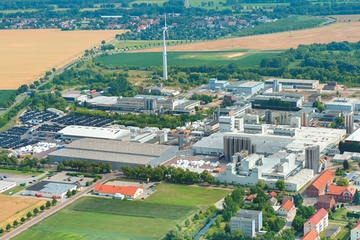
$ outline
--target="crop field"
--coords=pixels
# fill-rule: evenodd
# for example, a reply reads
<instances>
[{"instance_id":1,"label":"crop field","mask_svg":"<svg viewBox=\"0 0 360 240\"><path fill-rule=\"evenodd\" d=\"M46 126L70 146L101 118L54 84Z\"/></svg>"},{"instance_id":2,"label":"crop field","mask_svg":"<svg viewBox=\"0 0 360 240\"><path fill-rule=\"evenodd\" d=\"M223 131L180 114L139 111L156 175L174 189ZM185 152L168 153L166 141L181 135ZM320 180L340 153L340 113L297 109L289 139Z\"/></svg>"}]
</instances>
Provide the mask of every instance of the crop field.
<instances>
[{"instance_id":1,"label":"crop field","mask_svg":"<svg viewBox=\"0 0 360 240\"><path fill-rule=\"evenodd\" d=\"M30 211L32 212L33 208L38 207L39 207L47 202L46 201L37 199L20 197L10 196L0 194L0 213L1 211L0 218L0 228L5 228L8 223L12 224L14 220L18 220L18 221L23 217Z\"/></svg>"},{"instance_id":2,"label":"crop field","mask_svg":"<svg viewBox=\"0 0 360 240\"><path fill-rule=\"evenodd\" d=\"M220 51L238 49L269 50L281 50L288 49L292 47L295 48L301 44L324 43L329 43L333 41L339 42L344 41L355 42L360 41L360 22L341 22L318 28L307 29L305 30L292 31L292 35L291 38L289 32L283 32L253 36L235 38L212 41L197 42L184 45L171 46L167 47L167 51L177 51L182 52L189 51ZM163 50L160 48L154 48L141 50L143 52L159 52Z\"/></svg>"},{"instance_id":3,"label":"crop field","mask_svg":"<svg viewBox=\"0 0 360 240\"><path fill-rule=\"evenodd\" d=\"M333 15L329 16L337 19L337 21L344 22L348 22L352 21L355 22L359 22L360 20L360 14L355 14L353 15Z\"/></svg>"},{"instance_id":4,"label":"crop field","mask_svg":"<svg viewBox=\"0 0 360 240\"><path fill-rule=\"evenodd\" d=\"M94 239L159 239L165 235L168 231L174 228L176 224L183 221L190 215L199 210L199 207L208 206L218 201L231 192L224 190L216 190L185 186L162 184L156 187L156 192L147 199L143 201L123 201L104 198L92 197L84 197L60 211L30 228L13 239L35 239L39 240L44 239L85 239L89 240Z\"/></svg>"},{"instance_id":5,"label":"crop field","mask_svg":"<svg viewBox=\"0 0 360 240\"><path fill-rule=\"evenodd\" d=\"M122 30L86 31L71 31L49 30L0 30L0 50L1 54L0 63L0 89L17 89L20 85L32 83L40 77L44 76L45 71L49 71L53 68L59 68L81 56L85 50L100 45L102 40L108 41L114 38L116 34L124 32Z\"/></svg>"},{"instance_id":6,"label":"crop field","mask_svg":"<svg viewBox=\"0 0 360 240\"><path fill-rule=\"evenodd\" d=\"M211 52L167 52L168 66L199 66L207 64L208 65L220 65L229 64L234 62L241 67L256 67L260 65L261 58L274 56L279 52L255 52L233 51L215 51ZM108 65L121 65L145 67L154 66L162 66L162 54L160 53L148 52L150 53L135 52L137 53L122 53L100 57L96 59Z\"/></svg>"}]
</instances>

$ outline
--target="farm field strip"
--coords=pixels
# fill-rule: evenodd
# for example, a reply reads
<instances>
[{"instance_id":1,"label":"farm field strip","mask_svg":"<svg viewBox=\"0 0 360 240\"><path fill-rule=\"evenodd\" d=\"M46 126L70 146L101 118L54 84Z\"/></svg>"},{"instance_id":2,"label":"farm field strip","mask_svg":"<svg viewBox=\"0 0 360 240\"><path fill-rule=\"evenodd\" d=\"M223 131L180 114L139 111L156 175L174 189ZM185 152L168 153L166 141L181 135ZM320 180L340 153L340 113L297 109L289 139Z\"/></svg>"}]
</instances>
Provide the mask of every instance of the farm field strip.
<instances>
[{"instance_id":1,"label":"farm field strip","mask_svg":"<svg viewBox=\"0 0 360 240\"><path fill-rule=\"evenodd\" d=\"M115 35L123 32L123 30L110 30L88 31L71 31L49 30L0 30L0 49L1 55L6 57L0 58L0 89L16 89L23 84L28 84L33 82L44 75L45 71L49 71L53 68L59 68L83 55L84 50L100 45L102 40L108 41L113 39Z\"/></svg>"},{"instance_id":2,"label":"farm field strip","mask_svg":"<svg viewBox=\"0 0 360 240\"><path fill-rule=\"evenodd\" d=\"M285 50L292 47L295 48L301 44L324 43L347 41L352 42L360 41L360 22L340 22L322 27L303 30L292 31L292 37L289 36L289 32L281 32L277 33L243 37L209 41L197 42L184 45L172 46L171 45L167 47L168 51L178 52L193 51L218 51L236 49L272 50ZM150 49L143 49L137 51L146 52L161 52L163 48L154 48Z\"/></svg>"}]
</instances>

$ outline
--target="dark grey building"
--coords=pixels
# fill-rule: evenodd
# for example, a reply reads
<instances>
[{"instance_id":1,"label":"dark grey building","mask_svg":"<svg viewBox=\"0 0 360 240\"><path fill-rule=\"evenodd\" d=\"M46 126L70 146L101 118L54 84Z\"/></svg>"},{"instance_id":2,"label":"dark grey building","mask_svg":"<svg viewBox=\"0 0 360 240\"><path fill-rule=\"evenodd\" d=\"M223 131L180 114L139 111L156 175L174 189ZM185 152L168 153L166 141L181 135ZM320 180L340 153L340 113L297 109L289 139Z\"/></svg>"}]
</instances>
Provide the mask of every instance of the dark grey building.
<instances>
[{"instance_id":1,"label":"dark grey building","mask_svg":"<svg viewBox=\"0 0 360 240\"><path fill-rule=\"evenodd\" d=\"M315 145L313 146L307 147L305 150L305 168L312 169L313 169L315 174L319 171L320 150L320 147L317 145Z\"/></svg>"}]
</instances>

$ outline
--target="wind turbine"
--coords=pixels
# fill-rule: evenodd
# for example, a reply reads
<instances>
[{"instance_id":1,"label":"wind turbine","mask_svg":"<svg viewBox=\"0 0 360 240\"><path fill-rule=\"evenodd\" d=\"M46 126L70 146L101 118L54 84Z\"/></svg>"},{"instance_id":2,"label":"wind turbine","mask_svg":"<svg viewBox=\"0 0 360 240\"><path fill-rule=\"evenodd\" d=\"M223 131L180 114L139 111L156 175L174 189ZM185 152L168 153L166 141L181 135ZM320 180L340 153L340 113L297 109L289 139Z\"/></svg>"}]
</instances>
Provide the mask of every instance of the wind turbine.
<instances>
[{"instance_id":1,"label":"wind turbine","mask_svg":"<svg viewBox=\"0 0 360 240\"><path fill-rule=\"evenodd\" d=\"M165 16L165 23L163 29L163 79L166 80L168 79L167 72L167 60L166 43L166 33L167 29L166 20L166 13Z\"/></svg>"}]
</instances>

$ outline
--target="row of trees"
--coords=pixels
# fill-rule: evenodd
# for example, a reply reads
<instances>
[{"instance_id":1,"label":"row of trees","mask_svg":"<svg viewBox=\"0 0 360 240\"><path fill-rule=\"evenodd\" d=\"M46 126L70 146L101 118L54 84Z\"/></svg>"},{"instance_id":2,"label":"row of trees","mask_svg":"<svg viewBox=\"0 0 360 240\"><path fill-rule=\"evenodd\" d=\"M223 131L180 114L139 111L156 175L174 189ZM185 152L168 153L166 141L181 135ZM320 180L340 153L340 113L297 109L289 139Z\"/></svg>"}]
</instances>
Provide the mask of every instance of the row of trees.
<instances>
[{"instance_id":1,"label":"row of trees","mask_svg":"<svg viewBox=\"0 0 360 240\"><path fill-rule=\"evenodd\" d=\"M112 167L110 163L108 162L105 163L101 162L91 162L91 163L86 160L84 161L78 160L76 161L71 159L68 161L64 160L60 163L57 166L57 171L70 170L75 170L88 173L107 173L111 172Z\"/></svg>"},{"instance_id":2,"label":"row of trees","mask_svg":"<svg viewBox=\"0 0 360 240\"><path fill-rule=\"evenodd\" d=\"M41 212L46 211L44 210L51 208L49 207L54 206L57 204L57 200L55 199L54 198L51 202L49 201L46 202L45 205L41 205L40 207L40 211L38 208L34 208L32 212L29 211L26 215L26 218L24 217L21 218L20 221L16 220L13 221L12 226L9 222L6 226L6 231L10 231L11 228L15 228L26 221L27 220L34 216L36 216ZM4 229L0 228L0 235L5 233Z\"/></svg>"},{"instance_id":3,"label":"row of trees","mask_svg":"<svg viewBox=\"0 0 360 240\"><path fill-rule=\"evenodd\" d=\"M204 170L201 174L193 172L188 169L184 170L183 168L176 168L171 166L167 167L162 165L157 167L139 165L132 169L130 166L123 166L122 171L125 176L129 178L146 180L148 179L152 181L161 181L166 180L174 183L191 184L196 183L200 181L206 182L210 184L214 183L214 178L208 171Z\"/></svg>"}]
</instances>

